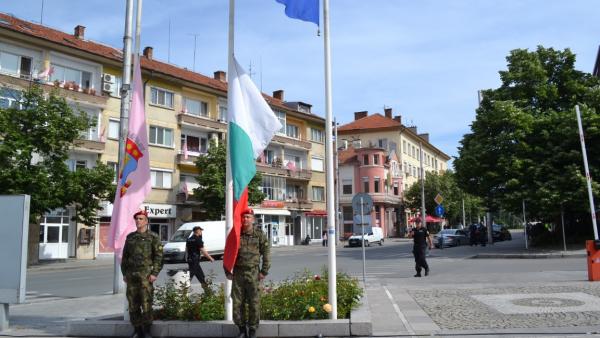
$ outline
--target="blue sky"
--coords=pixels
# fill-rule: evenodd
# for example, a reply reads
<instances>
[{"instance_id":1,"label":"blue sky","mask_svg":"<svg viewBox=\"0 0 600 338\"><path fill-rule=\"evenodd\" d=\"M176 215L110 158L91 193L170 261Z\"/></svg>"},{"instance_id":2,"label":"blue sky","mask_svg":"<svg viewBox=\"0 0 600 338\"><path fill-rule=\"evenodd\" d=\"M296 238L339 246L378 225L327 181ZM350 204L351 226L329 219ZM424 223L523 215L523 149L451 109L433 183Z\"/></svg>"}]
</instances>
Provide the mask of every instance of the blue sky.
<instances>
[{"instance_id":1,"label":"blue sky","mask_svg":"<svg viewBox=\"0 0 600 338\"><path fill-rule=\"evenodd\" d=\"M331 32L334 117L341 123L351 122L355 111L383 112L384 106L392 108L395 114L401 114L404 124L418 126L419 132L428 132L432 143L451 156L456 155L459 142L474 118L478 89L496 88L499 84L498 71L506 68L506 57L510 50L518 48L536 49L537 44L558 49L569 48L577 55L577 69L587 72L592 71L600 39L600 22L597 18L599 3L589 0L518 0L504 1L482 0L331 0ZM315 24L289 19L284 15L283 6L274 0L238 0L236 6L236 56L247 70L251 62L254 81L266 93L283 88L287 101L302 101L313 104L313 113L324 116L324 89L323 38L318 36ZM171 24L170 63L193 69L193 34L197 34L196 71L211 76L214 70L227 70L228 0L145 0L143 4L142 46L153 46L155 58L168 61L169 20ZM86 38L121 48L123 34L125 1L87 0L44 0L43 24L68 32L78 24L86 26ZM5 0L0 3L0 10L30 21L39 22L42 0Z\"/></svg>"}]
</instances>

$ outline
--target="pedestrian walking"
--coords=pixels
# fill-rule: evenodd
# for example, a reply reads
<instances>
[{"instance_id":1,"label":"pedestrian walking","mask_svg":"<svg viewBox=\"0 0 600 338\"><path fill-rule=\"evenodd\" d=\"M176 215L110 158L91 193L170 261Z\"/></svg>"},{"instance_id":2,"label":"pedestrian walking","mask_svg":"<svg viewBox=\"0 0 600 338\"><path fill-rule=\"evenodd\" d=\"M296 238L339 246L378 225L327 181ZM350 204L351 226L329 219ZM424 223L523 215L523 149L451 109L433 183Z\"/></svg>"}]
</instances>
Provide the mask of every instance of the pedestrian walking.
<instances>
[{"instance_id":1,"label":"pedestrian walking","mask_svg":"<svg viewBox=\"0 0 600 338\"><path fill-rule=\"evenodd\" d=\"M327 231L323 231L322 236L322 244L323 246L327 246L328 244L328 236Z\"/></svg>"},{"instance_id":2,"label":"pedestrian walking","mask_svg":"<svg viewBox=\"0 0 600 338\"><path fill-rule=\"evenodd\" d=\"M425 271L425 276L428 276L430 271L428 264L426 260L426 248L432 249L432 243L430 235L427 229L422 226L420 219L417 218L415 228L410 232L409 237L413 238L414 242L413 249L413 253L415 260L415 268L417 273L413 277L421 277L421 272L423 268Z\"/></svg>"},{"instance_id":3,"label":"pedestrian walking","mask_svg":"<svg viewBox=\"0 0 600 338\"><path fill-rule=\"evenodd\" d=\"M128 302L130 320L134 328L133 338L151 338L153 291L153 284L156 280L162 268L163 247L160 240L157 235L148 230L148 217L146 211L139 211L133 215L136 225L136 231L131 233L127 236L123 250L121 265L121 271L123 275L123 279L126 284L126 295Z\"/></svg>"},{"instance_id":4,"label":"pedestrian walking","mask_svg":"<svg viewBox=\"0 0 600 338\"><path fill-rule=\"evenodd\" d=\"M201 267L200 264L201 257L203 256L212 262L214 262L214 258L210 256L204 247L204 244L202 236L203 229L199 226L195 226L192 230L193 234L188 238L186 242L187 260L188 265L190 274L190 283L195 276L201 284L203 289L206 291L208 287L207 282L206 284L205 276Z\"/></svg>"},{"instance_id":5,"label":"pedestrian walking","mask_svg":"<svg viewBox=\"0 0 600 338\"><path fill-rule=\"evenodd\" d=\"M233 302L233 320L239 329L239 333L238 338L255 338L259 324L260 316L260 294L259 287L261 282L269 272L270 264L270 249L267 237L260 229L254 227L254 214L252 209L249 208L242 212L242 229L240 237L240 245L232 275L229 271L225 271L227 278L233 281L231 294Z\"/></svg>"}]
</instances>

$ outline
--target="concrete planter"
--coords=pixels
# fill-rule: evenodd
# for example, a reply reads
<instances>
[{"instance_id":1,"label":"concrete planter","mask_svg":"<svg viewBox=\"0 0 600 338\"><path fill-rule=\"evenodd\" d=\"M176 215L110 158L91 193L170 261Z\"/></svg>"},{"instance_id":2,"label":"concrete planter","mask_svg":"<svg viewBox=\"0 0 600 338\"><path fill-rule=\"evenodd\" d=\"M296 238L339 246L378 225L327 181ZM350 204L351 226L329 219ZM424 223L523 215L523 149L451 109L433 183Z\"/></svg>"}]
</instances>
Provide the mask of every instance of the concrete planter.
<instances>
[{"instance_id":1,"label":"concrete planter","mask_svg":"<svg viewBox=\"0 0 600 338\"><path fill-rule=\"evenodd\" d=\"M360 306L351 313L351 319L326 320L284 321L274 321L262 320L257 335L261 337L313 337L319 334L326 336L372 336L371 316L367 299L365 294L362 299ZM154 321L151 334L155 337L233 337L237 335L238 331L237 327L230 321ZM79 337L129 337L133 333L133 329L129 322L121 320L101 319L88 320L69 322L67 328L67 335Z\"/></svg>"}]
</instances>

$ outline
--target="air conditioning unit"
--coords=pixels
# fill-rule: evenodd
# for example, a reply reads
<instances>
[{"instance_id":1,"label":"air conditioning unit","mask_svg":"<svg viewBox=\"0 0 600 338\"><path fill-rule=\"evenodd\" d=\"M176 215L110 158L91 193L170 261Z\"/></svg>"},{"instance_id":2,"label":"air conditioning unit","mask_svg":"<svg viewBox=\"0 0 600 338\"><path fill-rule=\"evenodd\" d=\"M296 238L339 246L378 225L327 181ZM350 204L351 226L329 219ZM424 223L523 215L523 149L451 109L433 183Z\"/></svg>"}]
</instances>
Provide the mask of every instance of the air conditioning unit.
<instances>
[{"instance_id":1,"label":"air conditioning unit","mask_svg":"<svg viewBox=\"0 0 600 338\"><path fill-rule=\"evenodd\" d=\"M114 92L115 88L116 85L113 83L108 83L106 82L102 84L102 90L105 92L110 93Z\"/></svg>"},{"instance_id":2,"label":"air conditioning unit","mask_svg":"<svg viewBox=\"0 0 600 338\"><path fill-rule=\"evenodd\" d=\"M111 74L106 73L104 74L103 75L103 82L106 83L115 83L115 76Z\"/></svg>"}]
</instances>

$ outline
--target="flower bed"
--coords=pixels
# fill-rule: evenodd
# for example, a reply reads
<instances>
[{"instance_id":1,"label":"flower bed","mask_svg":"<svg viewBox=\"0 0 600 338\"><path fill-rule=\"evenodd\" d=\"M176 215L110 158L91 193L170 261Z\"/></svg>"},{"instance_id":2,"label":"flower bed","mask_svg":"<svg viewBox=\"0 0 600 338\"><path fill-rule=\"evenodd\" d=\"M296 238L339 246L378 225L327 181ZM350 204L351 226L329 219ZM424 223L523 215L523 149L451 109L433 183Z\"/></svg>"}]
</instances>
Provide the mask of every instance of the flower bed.
<instances>
[{"instance_id":1,"label":"flower bed","mask_svg":"<svg viewBox=\"0 0 600 338\"><path fill-rule=\"evenodd\" d=\"M261 320L291 320L328 319L331 306L328 302L328 276L325 272L321 277L307 270L280 283L267 283L261 289ZM201 294L191 292L189 285L184 283L177 285L170 283L162 287L156 287L154 300L155 308L154 317L158 320L200 320L204 321L224 319L224 290L222 285L218 286L212 283L212 278L207 278L209 287ZM337 273L337 292L338 318L348 318L352 309L357 307L363 291L359 285L358 280L343 273Z\"/></svg>"}]
</instances>

